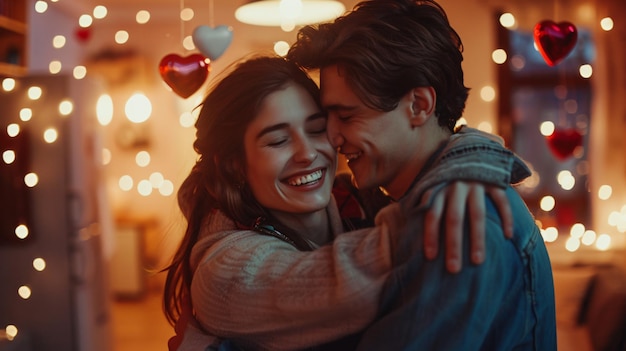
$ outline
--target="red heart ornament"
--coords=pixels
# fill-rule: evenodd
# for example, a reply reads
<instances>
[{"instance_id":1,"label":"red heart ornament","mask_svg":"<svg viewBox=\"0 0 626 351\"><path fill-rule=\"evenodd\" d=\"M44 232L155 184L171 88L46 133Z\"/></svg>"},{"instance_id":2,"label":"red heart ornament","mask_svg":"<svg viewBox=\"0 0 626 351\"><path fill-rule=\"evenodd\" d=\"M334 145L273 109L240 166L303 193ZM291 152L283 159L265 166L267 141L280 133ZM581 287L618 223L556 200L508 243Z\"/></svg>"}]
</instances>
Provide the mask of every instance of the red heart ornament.
<instances>
[{"instance_id":1,"label":"red heart ornament","mask_svg":"<svg viewBox=\"0 0 626 351\"><path fill-rule=\"evenodd\" d=\"M539 51L549 66L555 66L568 55L575 45L577 40L577 29L572 23L566 22L555 23L549 20L545 20L536 24L534 28L534 39Z\"/></svg>"},{"instance_id":2,"label":"red heart ornament","mask_svg":"<svg viewBox=\"0 0 626 351\"><path fill-rule=\"evenodd\" d=\"M206 58L199 54L194 54L184 57L174 54L169 54L162 58L159 64L159 71L162 78L167 85L179 96L186 98L194 94L205 82L210 72L210 64Z\"/></svg>"},{"instance_id":3,"label":"red heart ornament","mask_svg":"<svg viewBox=\"0 0 626 351\"><path fill-rule=\"evenodd\" d=\"M569 128L571 129L557 129L550 135L546 137L548 145L554 156L560 160L564 160L572 156L577 147L581 147L583 143L583 135L575 129Z\"/></svg>"}]
</instances>

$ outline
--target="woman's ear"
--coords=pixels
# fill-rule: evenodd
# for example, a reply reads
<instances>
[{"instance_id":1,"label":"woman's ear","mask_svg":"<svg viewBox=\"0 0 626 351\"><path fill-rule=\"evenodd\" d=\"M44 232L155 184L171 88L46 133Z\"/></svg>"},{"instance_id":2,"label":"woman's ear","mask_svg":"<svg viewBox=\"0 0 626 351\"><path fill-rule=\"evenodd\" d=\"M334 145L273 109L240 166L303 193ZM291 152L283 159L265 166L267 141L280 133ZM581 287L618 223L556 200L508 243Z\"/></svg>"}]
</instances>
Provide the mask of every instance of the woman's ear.
<instances>
[{"instance_id":1,"label":"woman's ear","mask_svg":"<svg viewBox=\"0 0 626 351\"><path fill-rule=\"evenodd\" d=\"M411 90L411 96L412 101L411 108L411 126L419 126L424 124L432 116L434 116L436 108L436 93L433 87L417 87Z\"/></svg>"}]
</instances>

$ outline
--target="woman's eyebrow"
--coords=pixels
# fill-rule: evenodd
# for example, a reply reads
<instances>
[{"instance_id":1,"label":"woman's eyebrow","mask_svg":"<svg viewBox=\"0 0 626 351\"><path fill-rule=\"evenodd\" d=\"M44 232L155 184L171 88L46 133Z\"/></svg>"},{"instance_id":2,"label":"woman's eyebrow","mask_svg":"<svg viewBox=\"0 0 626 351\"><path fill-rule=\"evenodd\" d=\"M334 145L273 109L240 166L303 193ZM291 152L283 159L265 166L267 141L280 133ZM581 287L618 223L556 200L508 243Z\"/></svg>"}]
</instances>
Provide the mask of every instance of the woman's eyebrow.
<instances>
[{"instance_id":1,"label":"woman's eyebrow","mask_svg":"<svg viewBox=\"0 0 626 351\"><path fill-rule=\"evenodd\" d=\"M256 139L260 139L262 137L266 134L279 130L288 128L289 124L287 123L279 123L277 124L268 126L264 128L256 135Z\"/></svg>"}]
</instances>

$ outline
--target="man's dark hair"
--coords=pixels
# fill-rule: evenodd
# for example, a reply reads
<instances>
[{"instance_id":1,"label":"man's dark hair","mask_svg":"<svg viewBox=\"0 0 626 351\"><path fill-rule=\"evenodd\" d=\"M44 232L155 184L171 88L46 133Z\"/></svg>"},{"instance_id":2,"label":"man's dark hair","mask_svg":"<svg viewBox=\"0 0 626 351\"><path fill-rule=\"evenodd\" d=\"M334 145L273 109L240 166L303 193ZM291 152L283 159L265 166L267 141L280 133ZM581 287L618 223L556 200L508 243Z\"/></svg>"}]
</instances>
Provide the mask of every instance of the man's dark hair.
<instances>
[{"instance_id":1,"label":"man's dark hair","mask_svg":"<svg viewBox=\"0 0 626 351\"><path fill-rule=\"evenodd\" d=\"M453 131L456 121L462 116L469 90L463 83L462 56L463 47L460 37L450 25L446 14L442 7L434 1L398 0L371 0L358 3L352 11L330 23L306 26L299 31L297 40L286 57L306 69L316 69L337 64L345 74L348 84L368 107L385 112L393 110L404 95L415 87L433 86L437 94L436 112L439 125Z\"/></svg>"}]
</instances>

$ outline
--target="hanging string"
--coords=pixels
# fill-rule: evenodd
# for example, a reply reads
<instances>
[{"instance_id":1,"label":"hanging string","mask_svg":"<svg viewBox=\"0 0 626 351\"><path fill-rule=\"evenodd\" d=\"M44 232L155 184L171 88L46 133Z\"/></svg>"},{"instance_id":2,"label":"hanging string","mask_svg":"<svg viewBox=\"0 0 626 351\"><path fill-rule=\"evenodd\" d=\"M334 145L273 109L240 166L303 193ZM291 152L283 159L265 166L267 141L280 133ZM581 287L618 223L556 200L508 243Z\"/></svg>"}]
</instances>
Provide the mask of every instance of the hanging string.
<instances>
[{"instance_id":1,"label":"hanging string","mask_svg":"<svg viewBox=\"0 0 626 351\"><path fill-rule=\"evenodd\" d=\"M209 0L209 25L210 27L214 27L214 4L213 0Z\"/></svg>"},{"instance_id":2,"label":"hanging string","mask_svg":"<svg viewBox=\"0 0 626 351\"><path fill-rule=\"evenodd\" d=\"M179 5L179 14L178 14L180 21L180 42L183 47L183 49L185 49L183 44L184 42L184 29L185 31L184 21L181 17L182 12L184 9L185 3L184 5L184 0L180 0Z\"/></svg>"},{"instance_id":3,"label":"hanging string","mask_svg":"<svg viewBox=\"0 0 626 351\"><path fill-rule=\"evenodd\" d=\"M557 66L558 82L558 95L557 97L558 101L558 106L557 127L567 127L567 115L565 107L565 103L567 99L568 94L567 83L567 76L565 67L562 62ZM559 0L554 0L554 17L553 21L556 23L560 23L560 7Z\"/></svg>"}]
</instances>

